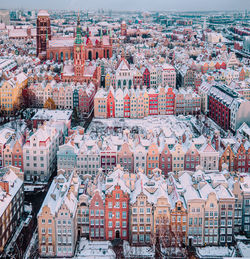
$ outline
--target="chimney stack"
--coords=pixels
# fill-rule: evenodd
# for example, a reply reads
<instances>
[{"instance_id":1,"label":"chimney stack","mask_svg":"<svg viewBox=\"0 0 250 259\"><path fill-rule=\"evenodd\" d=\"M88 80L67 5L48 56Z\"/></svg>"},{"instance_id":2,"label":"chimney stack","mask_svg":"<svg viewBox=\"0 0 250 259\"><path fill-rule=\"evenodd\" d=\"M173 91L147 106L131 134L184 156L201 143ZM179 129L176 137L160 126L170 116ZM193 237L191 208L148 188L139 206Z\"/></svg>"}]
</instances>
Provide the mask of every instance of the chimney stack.
<instances>
[{"instance_id":1,"label":"chimney stack","mask_svg":"<svg viewBox=\"0 0 250 259\"><path fill-rule=\"evenodd\" d=\"M7 193L9 193L9 182L5 181L0 181L0 187Z\"/></svg>"}]
</instances>

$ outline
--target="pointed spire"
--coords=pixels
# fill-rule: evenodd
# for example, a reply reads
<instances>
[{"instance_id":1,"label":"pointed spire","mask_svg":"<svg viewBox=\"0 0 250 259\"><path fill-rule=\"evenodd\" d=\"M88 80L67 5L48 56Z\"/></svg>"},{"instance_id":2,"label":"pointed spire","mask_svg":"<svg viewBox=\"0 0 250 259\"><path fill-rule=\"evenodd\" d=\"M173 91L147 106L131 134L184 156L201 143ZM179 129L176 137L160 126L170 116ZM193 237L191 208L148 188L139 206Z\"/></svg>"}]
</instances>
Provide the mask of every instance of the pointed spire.
<instances>
[{"instance_id":1,"label":"pointed spire","mask_svg":"<svg viewBox=\"0 0 250 259\"><path fill-rule=\"evenodd\" d=\"M101 41L103 37L103 31L101 26L100 39Z\"/></svg>"},{"instance_id":2,"label":"pointed spire","mask_svg":"<svg viewBox=\"0 0 250 259\"><path fill-rule=\"evenodd\" d=\"M89 37L89 27L87 25L87 37Z\"/></svg>"},{"instance_id":3,"label":"pointed spire","mask_svg":"<svg viewBox=\"0 0 250 259\"><path fill-rule=\"evenodd\" d=\"M78 15L77 22L77 26L80 26L80 19L79 8L78 11Z\"/></svg>"},{"instance_id":4,"label":"pointed spire","mask_svg":"<svg viewBox=\"0 0 250 259\"><path fill-rule=\"evenodd\" d=\"M81 36L81 31L80 20L79 9L78 12L77 25L77 29L76 33L77 33L75 41L76 44L81 44L82 43Z\"/></svg>"}]
</instances>

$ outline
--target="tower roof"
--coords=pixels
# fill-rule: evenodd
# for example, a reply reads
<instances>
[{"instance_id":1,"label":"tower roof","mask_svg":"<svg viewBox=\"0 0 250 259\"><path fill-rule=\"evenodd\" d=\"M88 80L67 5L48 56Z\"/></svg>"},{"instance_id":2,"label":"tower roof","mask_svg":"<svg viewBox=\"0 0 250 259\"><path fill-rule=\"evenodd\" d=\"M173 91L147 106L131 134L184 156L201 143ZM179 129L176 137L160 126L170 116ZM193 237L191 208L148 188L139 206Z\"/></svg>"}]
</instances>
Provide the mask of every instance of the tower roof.
<instances>
[{"instance_id":1,"label":"tower roof","mask_svg":"<svg viewBox=\"0 0 250 259\"><path fill-rule=\"evenodd\" d=\"M49 14L47 10L41 10L39 11L37 16L49 16Z\"/></svg>"}]
</instances>

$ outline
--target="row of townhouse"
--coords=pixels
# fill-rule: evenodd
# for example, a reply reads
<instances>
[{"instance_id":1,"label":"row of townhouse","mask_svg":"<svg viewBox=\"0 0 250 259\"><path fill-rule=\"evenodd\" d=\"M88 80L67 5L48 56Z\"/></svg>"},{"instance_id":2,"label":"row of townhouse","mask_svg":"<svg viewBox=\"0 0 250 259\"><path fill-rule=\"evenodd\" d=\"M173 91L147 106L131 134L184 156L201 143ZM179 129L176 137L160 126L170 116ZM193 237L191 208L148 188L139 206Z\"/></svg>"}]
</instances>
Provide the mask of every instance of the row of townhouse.
<instances>
[{"instance_id":1,"label":"row of townhouse","mask_svg":"<svg viewBox=\"0 0 250 259\"><path fill-rule=\"evenodd\" d=\"M56 167L57 151L59 147L59 141L60 137L59 130L54 126L47 125L45 123L37 129L34 133L27 138L25 143L22 148L23 158L23 165L25 176L25 182L36 183L38 182L43 183L47 183L49 180Z\"/></svg>"},{"instance_id":2,"label":"row of townhouse","mask_svg":"<svg viewBox=\"0 0 250 259\"><path fill-rule=\"evenodd\" d=\"M60 257L73 255L78 235L86 237L92 240L111 240L119 239L129 241L131 245L153 245L160 241L163 248L176 247L183 245L201 246L210 245L231 245L234 241L234 235L243 234L250 235L250 194L249 189L250 177L245 175L232 175L225 169L219 173L205 173L200 170L194 172L188 171L173 173L166 179L162 176L160 169L156 168L150 177L140 170L136 173L130 173L119 165L105 177L101 172L92 182L89 178L83 185L79 184L80 180L75 172L67 173L61 170L53 181L38 215L39 252L41 257Z\"/></svg>"},{"instance_id":3,"label":"row of townhouse","mask_svg":"<svg viewBox=\"0 0 250 259\"><path fill-rule=\"evenodd\" d=\"M151 88L148 90L142 90L136 89L126 90L118 89L114 91L112 87L108 92L103 89L100 89L95 96L94 101L94 116L97 118L111 118L115 117L122 118L141 118L153 115L174 115L172 114L180 115L199 114L201 105L200 96L190 89L177 91L173 91L172 88L165 87L160 87L156 89Z\"/></svg>"},{"instance_id":4,"label":"row of townhouse","mask_svg":"<svg viewBox=\"0 0 250 259\"><path fill-rule=\"evenodd\" d=\"M11 78L10 79L5 81L3 79L0 85L0 105L1 111L5 113L10 115L14 113L12 112L18 107L20 103L20 99L22 94L22 90L27 86L28 82L28 78L25 73L22 72L21 74L15 75Z\"/></svg>"},{"instance_id":5,"label":"row of townhouse","mask_svg":"<svg viewBox=\"0 0 250 259\"><path fill-rule=\"evenodd\" d=\"M98 174L100 170L107 173L119 164L132 173L135 172L136 168L140 168L148 175L152 174L153 169L160 168L166 177L169 172L176 172L186 170L195 171L197 166L201 166L204 171L222 170L223 164L227 165L229 171L250 172L250 142L245 139L242 135L238 134L237 138L225 139L220 138L218 131L212 139L201 136L197 138L192 138L192 136L185 133L180 137L171 136L167 137L163 132L157 136L144 137L139 135L133 136L129 131L124 131L122 135L118 136L111 136L94 139L91 138L89 134L78 134L69 136L64 145L60 146L57 155L57 167L69 172L76 168L80 175L89 175L94 177Z\"/></svg>"},{"instance_id":6,"label":"row of townhouse","mask_svg":"<svg viewBox=\"0 0 250 259\"><path fill-rule=\"evenodd\" d=\"M23 216L24 206L24 181L23 176L24 178L23 172L18 168L12 166L8 166L0 169L0 209L1 207L0 214L0 253L2 253L5 247L9 240L13 235L18 227L21 220Z\"/></svg>"},{"instance_id":7,"label":"row of townhouse","mask_svg":"<svg viewBox=\"0 0 250 259\"><path fill-rule=\"evenodd\" d=\"M92 82L88 84L84 84L80 85L80 84L75 85L74 83L57 83L53 81L49 83L44 82L36 84L33 84L29 86L28 90L33 102L37 107L42 107L46 106L46 104L50 99L54 103L56 108L61 109L72 109L76 108L80 113L84 114L88 114L92 111L94 103L94 97L96 93L96 87Z\"/></svg>"},{"instance_id":8,"label":"row of townhouse","mask_svg":"<svg viewBox=\"0 0 250 259\"><path fill-rule=\"evenodd\" d=\"M229 68L233 68L234 70L243 71L241 70L243 69L239 68L241 64L239 60L237 58L234 52L232 52L229 54L228 55L225 51L219 58L217 57L209 61L196 62L196 64L193 60L192 63L190 67L190 69L195 71L200 72L204 74L208 73L212 71L216 71L221 70L221 73Z\"/></svg>"},{"instance_id":9,"label":"row of townhouse","mask_svg":"<svg viewBox=\"0 0 250 259\"><path fill-rule=\"evenodd\" d=\"M118 64L117 69L113 72L107 72L105 76L105 88L111 87L112 85L114 89L118 88L125 89L125 88L130 89L136 86L144 86L148 88L152 87L156 87L159 85L168 85L173 88L177 87L176 86L176 73L175 69L172 65L168 64L159 65L155 66L150 64L144 66L138 67L130 65L124 57L122 57Z\"/></svg>"},{"instance_id":10,"label":"row of townhouse","mask_svg":"<svg viewBox=\"0 0 250 259\"><path fill-rule=\"evenodd\" d=\"M232 89L225 85L216 84L211 86L207 93L207 97L205 99L207 98L208 108L208 116L217 123L220 127L226 131L231 129L234 133L240 126L244 122L250 125L250 101L240 98L238 93Z\"/></svg>"},{"instance_id":11,"label":"row of townhouse","mask_svg":"<svg viewBox=\"0 0 250 259\"><path fill-rule=\"evenodd\" d=\"M19 168L23 171L25 171L25 180L30 181L35 180L35 178L40 180L40 171L45 173L45 171L49 171L47 176L49 177L51 170L55 165L56 153L58 146L64 144L64 138L68 133L71 123L71 117L72 111L67 111L49 110L41 109L32 117L31 122L32 120L33 132L29 131L26 124L21 120L13 122L0 128L0 168L10 166L14 166ZM31 157L33 153L36 154L34 161ZM42 181L46 179L45 174ZM32 142L36 135L36 140ZM39 157L43 155L43 159ZM26 153L25 150L29 150ZM38 146L39 150L36 149Z\"/></svg>"}]
</instances>

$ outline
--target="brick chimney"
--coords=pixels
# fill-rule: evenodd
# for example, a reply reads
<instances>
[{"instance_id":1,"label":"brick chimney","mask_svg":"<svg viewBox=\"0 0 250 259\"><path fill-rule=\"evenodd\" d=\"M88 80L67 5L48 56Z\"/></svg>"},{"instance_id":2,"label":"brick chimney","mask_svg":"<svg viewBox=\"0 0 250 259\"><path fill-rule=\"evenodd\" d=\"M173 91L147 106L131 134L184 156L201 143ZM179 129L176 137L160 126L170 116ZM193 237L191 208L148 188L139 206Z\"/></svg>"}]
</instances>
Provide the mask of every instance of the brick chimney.
<instances>
[{"instance_id":1,"label":"brick chimney","mask_svg":"<svg viewBox=\"0 0 250 259\"><path fill-rule=\"evenodd\" d=\"M221 132L217 131L215 133L215 147L216 151L219 151L219 139L220 133Z\"/></svg>"},{"instance_id":2,"label":"brick chimney","mask_svg":"<svg viewBox=\"0 0 250 259\"><path fill-rule=\"evenodd\" d=\"M0 181L0 187L7 193L9 193L9 182L5 181Z\"/></svg>"}]
</instances>

